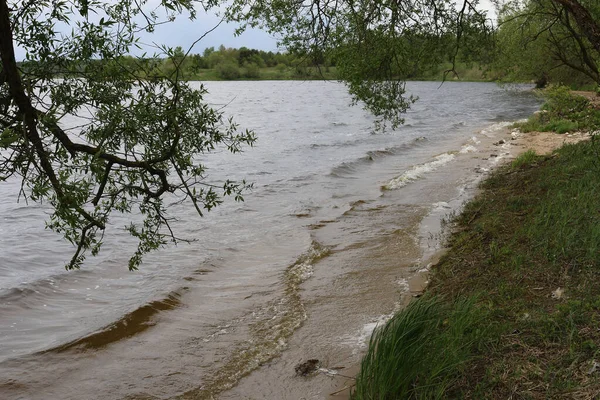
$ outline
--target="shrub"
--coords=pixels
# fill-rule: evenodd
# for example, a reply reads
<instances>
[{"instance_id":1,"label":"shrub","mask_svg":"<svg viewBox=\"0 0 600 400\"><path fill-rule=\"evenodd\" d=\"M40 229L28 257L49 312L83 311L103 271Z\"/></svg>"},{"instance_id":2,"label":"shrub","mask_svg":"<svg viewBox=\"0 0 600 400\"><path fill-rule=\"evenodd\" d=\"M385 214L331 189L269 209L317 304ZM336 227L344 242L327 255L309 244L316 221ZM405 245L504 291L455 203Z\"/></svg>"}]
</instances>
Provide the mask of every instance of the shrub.
<instances>
[{"instance_id":1,"label":"shrub","mask_svg":"<svg viewBox=\"0 0 600 400\"><path fill-rule=\"evenodd\" d=\"M217 65L216 69L218 77L225 80L233 80L241 78L241 73L240 69L237 64L232 61L228 62L221 64Z\"/></svg>"},{"instance_id":2,"label":"shrub","mask_svg":"<svg viewBox=\"0 0 600 400\"><path fill-rule=\"evenodd\" d=\"M516 126L524 132L537 131L553 131L559 133L565 133L579 130L586 131L597 131L600 127L600 111L591 106L589 100L581 96L572 94L569 88L563 86L550 89L546 93L546 102L542 107L542 111L531 117L527 122L518 125Z\"/></svg>"},{"instance_id":3,"label":"shrub","mask_svg":"<svg viewBox=\"0 0 600 400\"><path fill-rule=\"evenodd\" d=\"M579 125L577 122L563 119L559 120L554 120L549 122L545 127L544 131L553 131L557 133L562 134L569 132L578 131Z\"/></svg>"},{"instance_id":4,"label":"shrub","mask_svg":"<svg viewBox=\"0 0 600 400\"><path fill-rule=\"evenodd\" d=\"M548 112L544 115L547 115L549 119L564 119L572 117L575 114L584 111L589 105L589 101L584 97L572 94L569 88L563 86L555 87L547 91L546 96L546 102L542 108L544 110Z\"/></svg>"},{"instance_id":5,"label":"shrub","mask_svg":"<svg viewBox=\"0 0 600 400\"><path fill-rule=\"evenodd\" d=\"M258 65L253 63L247 63L244 65L243 72L243 77L250 79L259 79L260 77L260 69Z\"/></svg>"}]
</instances>

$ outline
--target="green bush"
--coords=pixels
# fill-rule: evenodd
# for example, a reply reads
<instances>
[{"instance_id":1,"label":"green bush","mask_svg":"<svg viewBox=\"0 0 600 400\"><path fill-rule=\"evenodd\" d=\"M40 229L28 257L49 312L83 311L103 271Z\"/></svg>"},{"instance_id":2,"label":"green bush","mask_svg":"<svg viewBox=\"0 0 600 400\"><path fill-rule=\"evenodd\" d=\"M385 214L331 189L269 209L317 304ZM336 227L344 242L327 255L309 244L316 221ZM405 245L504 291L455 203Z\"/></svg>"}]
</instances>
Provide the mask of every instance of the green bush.
<instances>
[{"instance_id":1,"label":"green bush","mask_svg":"<svg viewBox=\"0 0 600 400\"><path fill-rule=\"evenodd\" d=\"M546 115L551 119L563 119L570 118L575 114L583 112L589 105L589 100L581 96L572 94L569 88L563 86L559 86L548 90L546 94L546 102L542 108L543 110L547 111Z\"/></svg>"},{"instance_id":2,"label":"green bush","mask_svg":"<svg viewBox=\"0 0 600 400\"><path fill-rule=\"evenodd\" d=\"M549 122L545 127L544 131L552 131L557 133L562 134L569 132L578 131L579 125L577 122L563 119L559 120L554 120Z\"/></svg>"},{"instance_id":3,"label":"green bush","mask_svg":"<svg viewBox=\"0 0 600 400\"><path fill-rule=\"evenodd\" d=\"M545 94L546 98L546 102L542 107L542 111L532 116L527 122L518 125L516 126L524 132L537 131L553 131L559 133L564 133L576 131L597 131L600 127L600 111L591 106L590 101L584 97L572 94L569 88L562 86L550 89Z\"/></svg>"},{"instance_id":4,"label":"green bush","mask_svg":"<svg viewBox=\"0 0 600 400\"><path fill-rule=\"evenodd\" d=\"M241 78L241 71L237 64L232 61L230 61L216 66L217 74L218 77L225 80L233 80Z\"/></svg>"},{"instance_id":5,"label":"green bush","mask_svg":"<svg viewBox=\"0 0 600 400\"><path fill-rule=\"evenodd\" d=\"M260 69L258 65L253 63L247 63L244 65L243 72L243 76L244 78L253 79L259 79L260 77Z\"/></svg>"}]
</instances>

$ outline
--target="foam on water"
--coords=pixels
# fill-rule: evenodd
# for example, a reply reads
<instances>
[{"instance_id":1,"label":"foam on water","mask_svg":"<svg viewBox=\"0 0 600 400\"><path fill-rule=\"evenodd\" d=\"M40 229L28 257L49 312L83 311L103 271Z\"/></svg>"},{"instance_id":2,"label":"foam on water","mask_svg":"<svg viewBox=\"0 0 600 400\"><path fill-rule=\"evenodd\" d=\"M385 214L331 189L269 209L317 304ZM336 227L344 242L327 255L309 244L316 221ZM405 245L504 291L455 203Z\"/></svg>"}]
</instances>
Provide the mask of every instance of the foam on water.
<instances>
[{"instance_id":1,"label":"foam on water","mask_svg":"<svg viewBox=\"0 0 600 400\"><path fill-rule=\"evenodd\" d=\"M455 159L455 155L451 153L444 153L434 157L433 161L413 167L398 177L392 179L387 184L383 186L383 190L393 190L401 188L421 178L426 174L433 171L450 162Z\"/></svg>"},{"instance_id":2,"label":"foam on water","mask_svg":"<svg viewBox=\"0 0 600 400\"><path fill-rule=\"evenodd\" d=\"M405 292L409 290L409 283L407 279L405 278L400 278L397 282L398 285L401 291Z\"/></svg>"},{"instance_id":3,"label":"foam on water","mask_svg":"<svg viewBox=\"0 0 600 400\"><path fill-rule=\"evenodd\" d=\"M352 353L356 354L367 346L373 333L377 328L385 325L395 314L395 313L400 307L398 304L394 311L391 313L380 316L363 325L360 330L352 335L348 335L342 338L341 339L341 343L354 349Z\"/></svg>"},{"instance_id":4,"label":"foam on water","mask_svg":"<svg viewBox=\"0 0 600 400\"><path fill-rule=\"evenodd\" d=\"M480 133L485 136L489 137L493 137L500 131L514 124L514 122L510 121L502 121L504 122L499 122L492 125L482 130L481 131Z\"/></svg>"},{"instance_id":5,"label":"foam on water","mask_svg":"<svg viewBox=\"0 0 600 400\"><path fill-rule=\"evenodd\" d=\"M471 145L466 145L464 146L463 146L459 152L459 153L463 154L476 152L477 150L477 148Z\"/></svg>"}]
</instances>

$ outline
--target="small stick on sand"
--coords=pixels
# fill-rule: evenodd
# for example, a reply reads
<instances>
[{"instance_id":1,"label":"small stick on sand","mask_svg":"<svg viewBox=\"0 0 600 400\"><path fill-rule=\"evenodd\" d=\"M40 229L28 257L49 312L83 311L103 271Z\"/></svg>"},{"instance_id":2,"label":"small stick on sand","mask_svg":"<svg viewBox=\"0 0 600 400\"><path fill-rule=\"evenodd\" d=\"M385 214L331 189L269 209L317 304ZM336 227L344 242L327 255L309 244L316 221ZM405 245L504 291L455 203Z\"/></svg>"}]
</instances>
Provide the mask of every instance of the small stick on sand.
<instances>
[{"instance_id":1,"label":"small stick on sand","mask_svg":"<svg viewBox=\"0 0 600 400\"><path fill-rule=\"evenodd\" d=\"M347 389L349 389L356 385L355 384L351 384L353 385L346 386L343 388L339 390L329 394L331 396L333 396L342 392Z\"/></svg>"}]
</instances>

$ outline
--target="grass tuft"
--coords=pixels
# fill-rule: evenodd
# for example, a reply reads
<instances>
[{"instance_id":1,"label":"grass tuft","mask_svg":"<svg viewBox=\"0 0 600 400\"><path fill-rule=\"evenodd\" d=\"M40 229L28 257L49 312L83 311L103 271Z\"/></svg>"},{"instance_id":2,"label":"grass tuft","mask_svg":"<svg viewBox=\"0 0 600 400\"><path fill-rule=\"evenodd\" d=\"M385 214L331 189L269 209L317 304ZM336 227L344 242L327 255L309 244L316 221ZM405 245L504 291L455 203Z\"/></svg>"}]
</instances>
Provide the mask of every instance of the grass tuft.
<instances>
[{"instance_id":1,"label":"grass tuft","mask_svg":"<svg viewBox=\"0 0 600 400\"><path fill-rule=\"evenodd\" d=\"M448 302L438 297L427 296L411 303L406 309L397 314L383 326L377 329L372 336L367 354L362 362L353 397L354 400L371 399L438 399L445 398L448 389L455 384L464 364L473 356L473 347L477 345L482 335L477 326L481 323L484 313L475 307L475 298L462 299L455 302Z\"/></svg>"},{"instance_id":2,"label":"grass tuft","mask_svg":"<svg viewBox=\"0 0 600 400\"><path fill-rule=\"evenodd\" d=\"M512 169L522 168L526 166L529 166L536 162L539 158L539 157L534 150L531 149L519 155L516 159L512 161L511 166Z\"/></svg>"}]
</instances>

